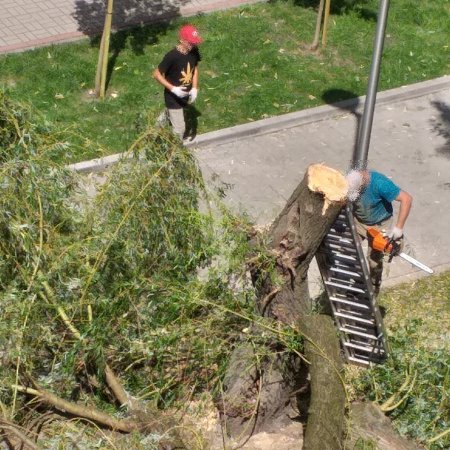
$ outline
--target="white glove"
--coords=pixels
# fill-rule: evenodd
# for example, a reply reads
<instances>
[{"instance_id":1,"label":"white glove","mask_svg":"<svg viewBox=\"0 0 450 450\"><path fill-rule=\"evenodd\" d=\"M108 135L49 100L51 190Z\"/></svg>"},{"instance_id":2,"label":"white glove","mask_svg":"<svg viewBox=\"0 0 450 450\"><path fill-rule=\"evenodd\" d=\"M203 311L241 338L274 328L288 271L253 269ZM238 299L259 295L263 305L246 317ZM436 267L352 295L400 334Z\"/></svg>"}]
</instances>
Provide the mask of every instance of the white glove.
<instances>
[{"instance_id":1,"label":"white glove","mask_svg":"<svg viewBox=\"0 0 450 450\"><path fill-rule=\"evenodd\" d=\"M402 238L403 236L403 231L402 229L395 226L387 233L387 237L393 240L397 240Z\"/></svg>"},{"instance_id":2,"label":"white glove","mask_svg":"<svg viewBox=\"0 0 450 450\"><path fill-rule=\"evenodd\" d=\"M182 86L174 86L170 91L178 97L183 98L189 95L189 94L190 93L186 92L186 88Z\"/></svg>"},{"instance_id":3,"label":"white glove","mask_svg":"<svg viewBox=\"0 0 450 450\"><path fill-rule=\"evenodd\" d=\"M189 93L189 102L190 104L194 103L198 95L198 89L196 88L192 88Z\"/></svg>"}]
</instances>

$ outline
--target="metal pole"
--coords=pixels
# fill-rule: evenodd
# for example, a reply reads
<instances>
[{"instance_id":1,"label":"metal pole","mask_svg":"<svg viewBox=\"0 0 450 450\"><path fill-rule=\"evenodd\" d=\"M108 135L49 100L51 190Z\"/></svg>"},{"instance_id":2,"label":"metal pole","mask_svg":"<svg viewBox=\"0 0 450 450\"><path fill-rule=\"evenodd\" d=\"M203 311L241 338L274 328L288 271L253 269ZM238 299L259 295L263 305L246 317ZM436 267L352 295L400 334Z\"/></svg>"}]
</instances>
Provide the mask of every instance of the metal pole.
<instances>
[{"instance_id":1,"label":"metal pole","mask_svg":"<svg viewBox=\"0 0 450 450\"><path fill-rule=\"evenodd\" d=\"M384 39L389 7L389 0L381 0L380 2L374 46L372 62L370 72L364 111L361 124L357 146L352 165L356 169L365 169L367 166L367 158L369 147L376 97Z\"/></svg>"}]
</instances>

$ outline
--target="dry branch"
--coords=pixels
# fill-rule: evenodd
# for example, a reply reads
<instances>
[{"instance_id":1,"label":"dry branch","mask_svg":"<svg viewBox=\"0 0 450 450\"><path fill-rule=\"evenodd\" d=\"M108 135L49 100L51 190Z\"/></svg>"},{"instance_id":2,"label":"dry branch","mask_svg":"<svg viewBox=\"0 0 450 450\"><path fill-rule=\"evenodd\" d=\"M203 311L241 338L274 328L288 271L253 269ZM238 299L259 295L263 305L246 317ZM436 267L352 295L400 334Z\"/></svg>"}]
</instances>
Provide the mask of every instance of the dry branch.
<instances>
[{"instance_id":1,"label":"dry branch","mask_svg":"<svg viewBox=\"0 0 450 450\"><path fill-rule=\"evenodd\" d=\"M126 392L117 376L113 372L109 365L106 365L105 370L105 376L106 382L121 406L125 406L129 409L133 411L144 411L145 409L137 400L133 398Z\"/></svg>"},{"instance_id":2,"label":"dry branch","mask_svg":"<svg viewBox=\"0 0 450 450\"><path fill-rule=\"evenodd\" d=\"M63 412L66 412L74 416L88 419L114 430L121 431L129 433L143 428L142 424L129 420L122 420L116 419L101 411L95 408L77 404L67 401L41 388L34 389L27 387L14 385L13 388L20 392L21 392L38 397L40 401L49 405Z\"/></svg>"}]
</instances>

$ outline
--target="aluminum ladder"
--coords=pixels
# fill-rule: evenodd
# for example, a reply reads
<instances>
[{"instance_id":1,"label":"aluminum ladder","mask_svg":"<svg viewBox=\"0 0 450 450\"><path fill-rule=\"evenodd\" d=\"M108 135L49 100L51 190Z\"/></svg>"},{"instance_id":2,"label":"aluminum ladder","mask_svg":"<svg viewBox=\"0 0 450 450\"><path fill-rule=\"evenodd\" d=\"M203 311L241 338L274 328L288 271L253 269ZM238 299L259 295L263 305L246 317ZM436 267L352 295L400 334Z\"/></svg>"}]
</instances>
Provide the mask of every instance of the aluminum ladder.
<instances>
[{"instance_id":1,"label":"aluminum ladder","mask_svg":"<svg viewBox=\"0 0 450 450\"><path fill-rule=\"evenodd\" d=\"M350 207L343 208L323 240L316 254L316 258L337 328L338 328L343 351L347 362L367 367L372 363L382 363L387 357L387 342L381 314L371 284L368 267Z\"/></svg>"}]
</instances>

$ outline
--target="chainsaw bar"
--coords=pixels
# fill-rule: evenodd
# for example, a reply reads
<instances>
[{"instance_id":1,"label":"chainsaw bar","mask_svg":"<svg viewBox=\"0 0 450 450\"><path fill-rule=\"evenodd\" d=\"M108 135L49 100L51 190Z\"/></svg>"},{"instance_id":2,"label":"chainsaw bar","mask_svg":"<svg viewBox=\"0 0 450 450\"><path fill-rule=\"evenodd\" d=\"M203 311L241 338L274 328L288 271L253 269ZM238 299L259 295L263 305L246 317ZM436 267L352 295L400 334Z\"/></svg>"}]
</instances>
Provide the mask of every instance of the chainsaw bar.
<instances>
[{"instance_id":1,"label":"chainsaw bar","mask_svg":"<svg viewBox=\"0 0 450 450\"><path fill-rule=\"evenodd\" d=\"M430 274L433 274L434 272L433 270L424 264L420 262L414 258L402 252L397 254L399 255L398 256L420 269Z\"/></svg>"}]
</instances>

